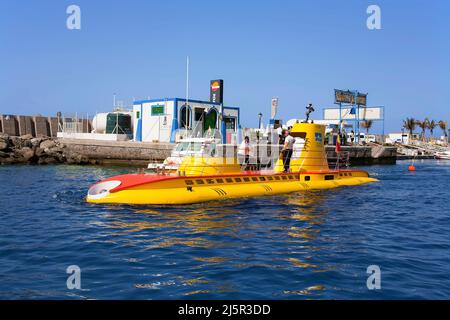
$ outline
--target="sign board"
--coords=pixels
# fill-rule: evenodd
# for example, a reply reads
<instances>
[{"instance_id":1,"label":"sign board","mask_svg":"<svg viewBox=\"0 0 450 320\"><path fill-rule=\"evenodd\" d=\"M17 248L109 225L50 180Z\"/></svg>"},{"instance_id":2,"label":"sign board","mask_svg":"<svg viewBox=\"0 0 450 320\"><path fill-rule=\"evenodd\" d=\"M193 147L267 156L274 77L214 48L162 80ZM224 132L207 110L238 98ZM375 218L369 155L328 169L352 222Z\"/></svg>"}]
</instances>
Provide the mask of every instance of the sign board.
<instances>
[{"instance_id":1,"label":"sign board","mask_svg":"<svg viewBox=\"0 0 450 320\"><path fill-rule=\"evenodd\" d=\"M211 80L210 85L210 102L219 103L223 103L223 80L219 79L217 80Z\"/></svg>"},{"instance_id":2,"label":"sign board","mask_svg":"<svg viewBox=\"0 0 450 320\"><path fill-rule=\"evenodd\" d=\"M367 104L367 94L359 93L357 95L357 100L355 104L355 96L354 92L347 90L347 91L335 89L335 103L345 103L354 105L356 104L362 106L366 106Z\"/></svg>"},{"instance_id":3,"label":"sign board","mask_svg":"<svg viewBox=\"0 0 450 320\"><path fill-rule=\"evenodd\" d=\"M278 98L274 98L276 97L272 98L271 103L271 119L274 119L277 113L278 109Z\"/></svg>"},{"instance_id":4,"label":"sign board","mask_svg":"<svg viewBox=\"0 0 450 320\"><path fill-rule=\"evenodd\" d=\"M341 108L341 117L339 117L339 108L330 108L324 109L324 119L327 120L340 120L338 119L347 120L356 120L356 111L352 112L353 108L349 107L344 107L346 108ZM359 120L382 120L382 107L359 107Z\"/></svg>"},{"instance_id":5,"label":"sign board","mask_svg":"<svg viewBox=\"0 0 450 320\"><path fill-rule=\"evenodd\" d=\"M157 115L161 115L165 114L165 106L163 105L157 104L159 105L152 105L151 108L151 115L153 116Z\"/></svg>"}]
</instances>

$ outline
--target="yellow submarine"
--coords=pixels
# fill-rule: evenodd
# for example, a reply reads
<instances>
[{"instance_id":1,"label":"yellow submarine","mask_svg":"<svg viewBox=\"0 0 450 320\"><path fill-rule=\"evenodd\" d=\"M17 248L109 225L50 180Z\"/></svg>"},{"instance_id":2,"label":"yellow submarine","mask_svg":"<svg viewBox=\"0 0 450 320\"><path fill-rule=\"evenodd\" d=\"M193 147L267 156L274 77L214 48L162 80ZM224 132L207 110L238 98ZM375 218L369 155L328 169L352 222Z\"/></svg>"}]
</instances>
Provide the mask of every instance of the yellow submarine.
<instances>
[{"instance_id":1,"label":"yellow submarine","mask_svg":"<svg viewBox=\"0 0 450 320\"><path fill-rule=\"evenodd\" d=\"M329 169L324 144L325 125L311 123L296 123L291 130L291 136L303 143L298 155L292 155L289 172L283 172L283 160L279 158L274 170L247 171L242 168L236 157L229 158L225 157L205 156L198 157L186 156L182 161L176 173L169 174L159 173L141 173L120 175L109 178L99 182L90 187L86 200L92 203L170 205L187 204L226 199L274 195L308 190L329 189L344 186L355 186L377 181L377 179L371 178L367 172L362 170L349 170Z\"/></svg>"}]
</instances>

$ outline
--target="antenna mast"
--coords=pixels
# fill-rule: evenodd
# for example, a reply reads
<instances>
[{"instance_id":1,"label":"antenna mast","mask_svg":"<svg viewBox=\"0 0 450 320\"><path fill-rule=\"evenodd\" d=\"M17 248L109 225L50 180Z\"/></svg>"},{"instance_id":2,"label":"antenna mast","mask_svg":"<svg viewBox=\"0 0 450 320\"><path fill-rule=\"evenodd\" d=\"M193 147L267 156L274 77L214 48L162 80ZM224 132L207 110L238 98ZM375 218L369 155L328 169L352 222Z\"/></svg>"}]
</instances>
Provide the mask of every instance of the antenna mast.
<instances>
[{"instance_id":1,"label":"antenna mast","mask_svg":"<svg viewBox=\"0 0 450 320\"><path fill-rule=\"evenodd\" d=\"M188 107L189 99L189 56L187 56L186 63L186 117L185 121L186 135L187 137L188 129L189 111Z\"/></svg>"}]
</instances>

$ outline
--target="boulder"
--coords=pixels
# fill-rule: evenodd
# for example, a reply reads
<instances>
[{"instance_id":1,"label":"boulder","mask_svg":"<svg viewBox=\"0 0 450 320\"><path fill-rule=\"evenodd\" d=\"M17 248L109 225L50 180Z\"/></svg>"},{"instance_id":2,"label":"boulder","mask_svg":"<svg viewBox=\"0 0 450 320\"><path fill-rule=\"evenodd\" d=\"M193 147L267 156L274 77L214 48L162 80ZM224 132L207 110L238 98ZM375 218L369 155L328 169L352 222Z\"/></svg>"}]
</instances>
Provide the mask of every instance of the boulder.
<instances>
[{"instance_id":1,"label":"boulder","mask_svg":"<svg viewBox=\"0 0 450 320\"><path fill-rule=\"evenodd\" d=\"M10 140L11 145L15 147L21 147L22 139L21 141L20 137L15 136L11 136L9 140Z\"/></svg>"},{"instance_id":2,"label":"boulder","mask_svg":"<svg viewBox=\"0 0 450 320\"><path fill-rule=\"evenodd\" d=\"M56 142L52 140L46 140L41 142L39 147L45 150L45 149L49 149L54 147L56 146Z\"/></svg>"},{"instance_id":3,"label":"boulder","mask_svg":"<svg viewBox=\"0 0 450 320\"><path fill-rule=\"evenodd\" d=\"M51 157L41 157L40 159L39 157L38 164L44 165L49 164L53 164L57 163L57 160Z\"/></svg>"},{"instance_id":4,"label":"boulder","mask_svg":"<svg viewBox=\"0 0 450 320\"><path fill-rule=\"evenodd\" d=\"M30 134L28 134L20 136L21 139L24 140L30 140L34 137Z\"/></svg>"},{"instance_id":5,"label":"boulder","mask_svg":"<svg viewBox=\"0 0 450 320\"><path fill-rule=\"evenodd\" d=\"M14 159L15 158L9 157L5 158L0 158L0 164L5 165L9 164L13 164L15 162Z\"/></svg>"},{"instance_id":6,"label":"boulder","mask_svg":"<svg viewBox=\"0 0 450 320\"><path fill-rule=\"evenodd\" d=\"M32 138L30 141L33 147L38 146L39 146L42 141L42 139L40 138Z\"/></svg>"},{"instance_id":7,"label":"boulder","mask_svg":"<svg viewBox=\"0 0 450 320\"><path fill-rule=\"evenodd\" d=\"M40 157L44 155L44 149L38 147L38 148L35 149L35 153L37 157Z\"/></svg>"},{"instance_id":8,"label":"boulder","mask_svg":"<svg viewBox=\"0 0 450 320\"><path fill-rule=\"evenodd\" d=\"M35 153L34 152L31 148L27 147L25 147L21 149L20 148L19 153L24 160L25 161L30 161L30 159L34 157Z\"/></svg>"},{"instance_id":9,"label":"boulder","mask_svg":"<svg viewBox=\"0 0 450 320\"><path fill-rule=\"evenodd\" d=\"M0 140L0 150L4 150L8 148L9 146L9 145L8 141Z\"/></svg>"},{"instance_id":10,"label":"boulder","mask_svg":"<svg viewBox=\"0 0 450 320\"><path fill-rule=\"evenodd\" d=\"M14 137L10 137L11 144L17 149L19 149L25 147L32 147L31 141L27 139L22 139L21 137L13 136Z\"/></svg>"}]
</instances>

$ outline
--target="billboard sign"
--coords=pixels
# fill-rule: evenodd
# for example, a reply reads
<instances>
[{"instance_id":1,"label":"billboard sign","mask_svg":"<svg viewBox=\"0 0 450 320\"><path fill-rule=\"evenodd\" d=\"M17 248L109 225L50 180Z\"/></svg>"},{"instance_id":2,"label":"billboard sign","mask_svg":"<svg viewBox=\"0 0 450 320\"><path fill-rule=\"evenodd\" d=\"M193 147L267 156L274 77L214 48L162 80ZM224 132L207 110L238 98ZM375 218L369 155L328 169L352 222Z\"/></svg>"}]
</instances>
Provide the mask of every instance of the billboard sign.
<instances>
[{"instance_id":1,"label":"billboard sign","mask_svg":"<svg viewBox=\"0 0 450 320\"><path fill-rule=\"evenodd\" d=\"M274 119L277 113L278 109L278 98L274 97L273 99L272 97L271 104L271 119Z\"/></svg>"},{"instance_id":2,"label":"billboard sign","mask_svg":"<svg viewBox=\"0 0 450 320\"><path fill-rule=\"evenodd\" d=\"M327 120L357 120L356 109L349 107L345 108L341 108L341 116L339 116L340 108L330 108L324 109L324 119ZM358 120L382 120L382 107L363 107L359 109L359 115Z\"/></svg>"},{"instance_id":3,"label":"billboard sign","mask_svg":"<svg viewBox=\"0 0 450 320\"><path fill-rule=\"evenodd\" d=\"M223 80L219 79L217 80L211 80L210 85L210 102L217 103L223 103Z\"/></svg>"},{"instance_id":4,"label":"billboard sign","mask_svg":"<svg viewBox=\"0 0 450 320\"><path fill-rule=\"evenodd\" d=\"M335 89L335 103L345 103L354 105L356 104L362 106L366 106L367 104L367 94L359 93L357 93L357 100L355 104L355 96L354 92L347 90L347 91Z\"/></svg>"}]
</instances>

